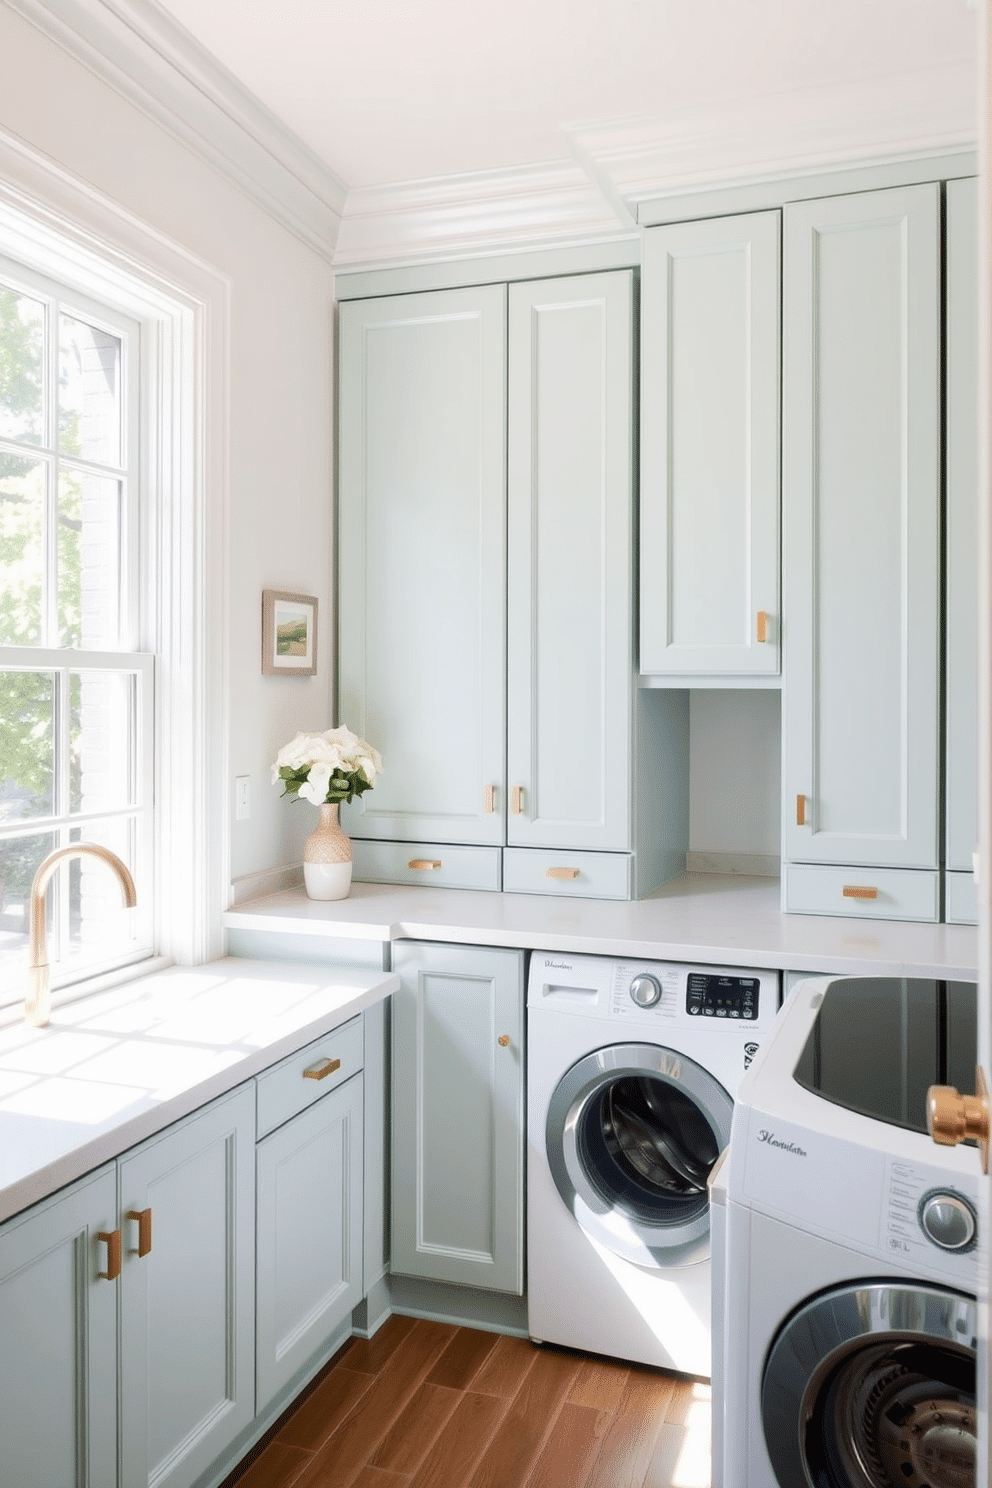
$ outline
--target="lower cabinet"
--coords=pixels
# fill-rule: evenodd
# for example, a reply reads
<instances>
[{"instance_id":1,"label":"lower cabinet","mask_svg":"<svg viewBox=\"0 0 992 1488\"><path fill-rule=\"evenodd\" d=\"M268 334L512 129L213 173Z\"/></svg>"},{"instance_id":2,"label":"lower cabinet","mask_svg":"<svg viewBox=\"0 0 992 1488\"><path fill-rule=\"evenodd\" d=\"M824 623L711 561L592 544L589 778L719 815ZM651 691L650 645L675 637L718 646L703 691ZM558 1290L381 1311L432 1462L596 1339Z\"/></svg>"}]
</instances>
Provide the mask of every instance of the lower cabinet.
<instances>
[{"instance_id":1,"label":"lower cabinet","mask_svg":"<svg viewBox=\"0 0 992 1488\"><path fill-rule=\"evenodd\" d=\"M114 1232L117 1209L116 1169L112 1162L61 1194L0 1226L0 1484L30 1488L109 1488L117 1482L117 1285L99 1274L108 1270L109 1245L99 1237Z\"/></svg>"},{"instance_id":2,"label":"lower cabinet","mask_svg":"<svg viewBox=\"0 0 992 1488\"><path fill-rule=\"evenodd\" d=\"M359 1074L261 1141L257 1149L257 1277L256 1356L257 1408L260 1412L332 1335L362 1298L363 1194L363 1077Z\"/></svg>"},{"instance_id":3,"label":"lower cabinet","mask_svg":"<svg viewBox=\"0 0 992 1488\"><path fill-rule=\"evenodd\" d=\"M392 1161L392 1270L396 1273L516 1294L523 1293L524 959L522 951L398 941L393 950L393 968L402 985L393 998Z\"/></svg>"},{"instance_id":4,"label":"lower cabinet","mask_svg":"<svg viewBox=\"0 0 992 1488\"><path fill-rule=\"evenodd\" d=\"M121 1272L121 1488L179 1488L194 1482L254 1417L254 1087L249 1083L119 1159L123 1264Z\"/></svg>"}]
</instances>

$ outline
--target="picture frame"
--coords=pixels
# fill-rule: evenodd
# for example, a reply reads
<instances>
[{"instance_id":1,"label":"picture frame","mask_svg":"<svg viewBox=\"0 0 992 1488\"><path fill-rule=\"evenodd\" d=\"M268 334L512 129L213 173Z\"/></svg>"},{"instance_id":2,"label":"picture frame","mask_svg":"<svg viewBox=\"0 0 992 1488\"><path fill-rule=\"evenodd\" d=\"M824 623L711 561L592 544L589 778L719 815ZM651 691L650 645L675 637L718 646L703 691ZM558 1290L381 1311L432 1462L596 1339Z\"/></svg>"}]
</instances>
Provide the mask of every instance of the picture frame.
<instances>
[{"instance_id":1,"label":"picture frame","mask_svg":"<svg viewBox=\"0 0 992 1488\"><path fill-rule=\"evenodd\" d=\"M318 599L311 595L265 589L262 593L262 674L269 675L313 676L316 672Z\"/></svg>"}]
</instances>

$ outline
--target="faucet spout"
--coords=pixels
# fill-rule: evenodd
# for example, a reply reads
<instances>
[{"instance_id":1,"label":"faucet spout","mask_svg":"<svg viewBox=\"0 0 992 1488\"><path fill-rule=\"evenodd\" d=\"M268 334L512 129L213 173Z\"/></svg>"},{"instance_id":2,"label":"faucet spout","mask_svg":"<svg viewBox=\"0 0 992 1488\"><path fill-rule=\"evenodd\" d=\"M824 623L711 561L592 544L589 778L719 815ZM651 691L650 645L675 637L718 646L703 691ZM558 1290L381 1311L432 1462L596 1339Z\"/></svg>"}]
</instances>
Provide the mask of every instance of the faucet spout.
<instances>
[{"instance_id":1,"label":"faucet spout","mask_svg":"<svg viewBox=\"0 0 992 1488\"><path fill-rule=\"evenodd\" d=\"M51 1009L48 961L45 946L45 894L50 880L64 859L92 856L107 864L118 878L126 907L133 907L137 901L135 886L130 872L120 858L110 850L96 844L74 843L52 851L40 864L32 880L29 911L29 961L25 1013L26 1022L34 1026L45 1026L49 1022Z\"/></svg>"}]
</instances>

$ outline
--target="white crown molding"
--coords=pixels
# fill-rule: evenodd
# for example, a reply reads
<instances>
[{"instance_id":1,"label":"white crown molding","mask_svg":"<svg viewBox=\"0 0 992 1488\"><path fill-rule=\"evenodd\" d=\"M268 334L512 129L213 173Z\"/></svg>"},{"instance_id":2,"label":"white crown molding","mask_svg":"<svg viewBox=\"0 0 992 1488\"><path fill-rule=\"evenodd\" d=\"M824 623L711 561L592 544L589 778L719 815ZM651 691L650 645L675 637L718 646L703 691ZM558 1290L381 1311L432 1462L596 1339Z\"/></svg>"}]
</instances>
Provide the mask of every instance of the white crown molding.
<instances>
[{"instance_id":1,"label":"white crown molding","mask_svg":"<svg viewBox=\"0 0 992 1488\"><path fill-rule=\"evenodd\" d=\"M152 0L4 0L11 7L121 95L207 161L324 259L332 260L347 188L332 171Z\"/></svg>"},{"instance_id":2,"label":"white crown molding","mask_svg":"<svg viewBox=\"0 0 992 1488\"><path fill-rule=\"evenodd\" d=\"M855 165L873 166L974 148L977 136L975 76L972 66L964 64L797 92L699 105L653 117L574 126L567 132L578 157L582 150L612 182L617 195L629 206L709 188L816 173L831 168Z\"/></svg>"},{"instance_id":3,"label":"white crown molding","mask_svg":"<svg viewBox=\"0 0 992 1488\"><path fill-rule=\"evenodd\" d=\"M600 188L574 159L441 177L429 180L351 190L339 232L335 263L336 268L369 267L422 261L426 258L462 257L599 241L630 234L630 218L619 221Z\"/></svg>"}]
</instances>

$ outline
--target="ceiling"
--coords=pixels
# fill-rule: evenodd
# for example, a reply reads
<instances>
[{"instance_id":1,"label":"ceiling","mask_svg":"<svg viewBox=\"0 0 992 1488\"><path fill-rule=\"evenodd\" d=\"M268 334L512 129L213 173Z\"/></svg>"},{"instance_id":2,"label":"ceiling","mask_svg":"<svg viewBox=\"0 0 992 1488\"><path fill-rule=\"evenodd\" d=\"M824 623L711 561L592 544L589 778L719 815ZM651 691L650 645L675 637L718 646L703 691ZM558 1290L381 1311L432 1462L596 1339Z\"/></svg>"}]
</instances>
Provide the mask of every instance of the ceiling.
<instances>
[{"instance_id":1,"label":"ceiling","mask_svg":"<svg viewBox=\"0 0 992 1488\"><path fill-rule=\"evenodd\" d=\"M159 0L159 4L311 150L349 191L575 160L594 172L613 138L684 136L714 128L737 134L752 115L786 132L809 115L809 100L821 99L824 108L863 111L883 138L886 112L912 104L918 121L932 104L937 138L944 127L938 115L960 110L962 91L974 113L976 15L968 0L500 0L350 0Z\"/></svg>"}]
</instances>

